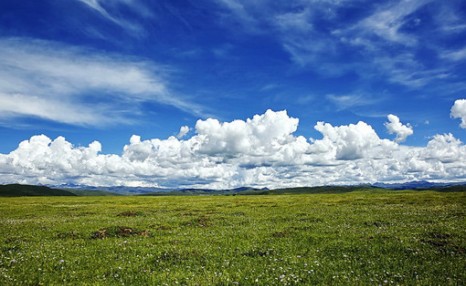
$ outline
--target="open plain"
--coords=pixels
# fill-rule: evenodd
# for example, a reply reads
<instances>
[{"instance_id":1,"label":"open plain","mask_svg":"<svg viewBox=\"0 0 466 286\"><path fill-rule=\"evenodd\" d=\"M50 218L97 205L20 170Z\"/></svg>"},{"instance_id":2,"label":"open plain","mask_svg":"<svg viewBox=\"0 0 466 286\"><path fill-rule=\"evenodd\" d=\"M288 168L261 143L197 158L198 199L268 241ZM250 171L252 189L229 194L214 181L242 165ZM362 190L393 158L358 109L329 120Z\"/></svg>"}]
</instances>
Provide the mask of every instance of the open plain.
<instances>
[{"instance_id":1,"label":"open plain","mask_svg":"<svg viewBox=\"0 0 466 286\"><path fill-rule=\"evenodd\" d=\"M113 197L32 197L0 198L0 285L262 285L336 285L341 284L366 285L464 285L466 281L466 192L396 191L379 191L361 190L342 194L301 194L234 196L174 196L152 197L147 196Z\"/></svg>"}]
</instances>

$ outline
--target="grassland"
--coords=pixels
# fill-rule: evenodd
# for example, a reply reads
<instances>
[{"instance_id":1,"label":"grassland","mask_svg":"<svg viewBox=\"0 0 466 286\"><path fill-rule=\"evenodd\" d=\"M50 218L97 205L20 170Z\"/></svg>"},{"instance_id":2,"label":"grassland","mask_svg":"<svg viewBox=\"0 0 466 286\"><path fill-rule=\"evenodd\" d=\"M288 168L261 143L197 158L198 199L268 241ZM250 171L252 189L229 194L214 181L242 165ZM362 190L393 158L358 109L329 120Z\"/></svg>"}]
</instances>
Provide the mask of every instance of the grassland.
<instances>
[{"instance_id":1,"label":"grassland","mask_svg":"<svg viewBox=\"0 0 466 286\"><path fill-rule=\"evenodd\" d=\"M36 197L0 198L0 285L257 285L291 285L295 284L318 285L464 285L466 281L466 193L369 191L361 191L338 194L308 194L261 196L110 197Z\"/></svg>"}]
</instances>

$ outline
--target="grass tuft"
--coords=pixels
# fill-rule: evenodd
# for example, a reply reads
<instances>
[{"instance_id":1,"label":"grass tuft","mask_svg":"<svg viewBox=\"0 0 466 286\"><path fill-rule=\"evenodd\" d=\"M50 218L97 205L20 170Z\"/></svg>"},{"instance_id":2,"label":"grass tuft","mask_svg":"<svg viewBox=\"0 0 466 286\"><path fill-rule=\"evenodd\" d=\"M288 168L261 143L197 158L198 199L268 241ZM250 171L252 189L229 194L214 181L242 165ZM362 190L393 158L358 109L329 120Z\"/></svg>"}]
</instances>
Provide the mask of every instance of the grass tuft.
<instances>
[{"instance_id":1,"label":"grass tuft","mask_svg":"<svg viewBox=\"0 0 466 286\"><path fill-rule=\"evenodd\" d=\"M125 211L120 213L116 216L123 217L131 217L144 216L144 213L140 211Z\"/></svg>"},{"instance_id":2,"label":"grass tuft","mask_svg":"<svg viewBox=\"0 0 466 286\"><path fill-rule=\"evenodd\" d=\"M103 228L97 231L92 233L91 238L96 239L102 239L114 237L123 237L138 236L149 237L150 233L148 230L138 230L130 227L122 226L112 226L114 227Z\"/></svg>"}]
</instances>

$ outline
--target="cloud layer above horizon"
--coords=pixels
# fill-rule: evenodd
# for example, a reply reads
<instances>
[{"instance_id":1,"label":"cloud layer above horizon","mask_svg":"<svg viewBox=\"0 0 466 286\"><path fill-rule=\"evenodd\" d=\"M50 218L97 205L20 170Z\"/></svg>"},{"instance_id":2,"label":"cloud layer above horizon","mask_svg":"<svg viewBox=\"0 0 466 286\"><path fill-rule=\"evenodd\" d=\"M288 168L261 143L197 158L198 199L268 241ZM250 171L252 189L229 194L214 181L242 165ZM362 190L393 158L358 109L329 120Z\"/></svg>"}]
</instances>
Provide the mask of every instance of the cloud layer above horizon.
<instances>
[{"instance_id":1,"label":"cloud layer above horizon","mask_svg":"<svg viewBox=\"0 0 466 286\"><path fill-rule=\"evenodd\" d=\"M404 125L396 115L388 115L386 124L387 133L396 135L395 141L380 138L373 128L365 122L340 126L318 121L314 127L323 137L319 139L305 138L294 134L298 128L299 120L288 115L286 111L267 110L263 115L254 115L251 119L222 122L215 119L198 120L194 127L195 135L183 140L191 128L182 126L177 137L172 136L167 139L153 139L141 140L141 136L133 135L121 154L101 154L102 146L97 140L86 146L75 146L60 136L53 140L45 135L37 135L20 143L17 149L7 154L0 154L0 183L57 184L78 184L96 186L140 186L165 187L232 188L242 186L267 187L271 188L336 184L355 184L381 182L395 182L415 180L446 181L466 181L466 145L451 134L438 134L433 136L425 147L406 146L398 144L414 132L410 125ZM455 117L463 111L462 100L457 100L452 108L451 115Z\"/></svg>"}]
</instances>

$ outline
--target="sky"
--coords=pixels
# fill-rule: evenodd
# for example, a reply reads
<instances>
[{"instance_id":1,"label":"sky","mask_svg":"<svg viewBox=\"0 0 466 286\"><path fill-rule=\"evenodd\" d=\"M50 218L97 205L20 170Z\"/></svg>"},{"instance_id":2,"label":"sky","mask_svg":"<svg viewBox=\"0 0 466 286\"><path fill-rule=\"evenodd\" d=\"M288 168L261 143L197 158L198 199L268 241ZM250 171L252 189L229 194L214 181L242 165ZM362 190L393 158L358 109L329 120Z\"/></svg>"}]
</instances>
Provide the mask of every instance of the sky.
<instances>
[{"instance_id":1,"label":"sky","mask_svg":"<svg viewBox=\"0 0 466 286\"><path fill-rule=\"evenodd\" d=\"M282 187L401 182L423 180L438 182L466 182L466 2L461 0L442 1L416 0L383 1L307 0L146 0L47 0L31 1L1 0L0 5L0 183L44 184L48 185L75 184L98 186L136 186L178 188Z\"/></svg>"}]
</instances>

